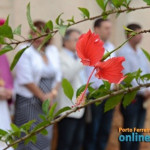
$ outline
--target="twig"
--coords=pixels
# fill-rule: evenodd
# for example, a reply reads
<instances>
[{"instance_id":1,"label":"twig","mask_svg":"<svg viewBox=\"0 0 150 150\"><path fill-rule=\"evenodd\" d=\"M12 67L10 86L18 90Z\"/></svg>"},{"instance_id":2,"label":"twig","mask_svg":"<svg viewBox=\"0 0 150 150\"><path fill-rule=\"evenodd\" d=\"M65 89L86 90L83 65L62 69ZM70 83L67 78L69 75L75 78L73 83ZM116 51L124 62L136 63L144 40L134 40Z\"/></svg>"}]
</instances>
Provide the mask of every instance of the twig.
<instances>
[{"instance_id":1,"label":"twig","mask_svg":"<svg viewBox=\"0 0 150 150\"><path fill-rule=\"evenodd\" d=\"M84 108L89 105L93 104L97 102L101 102L104 101L104 100L109 98L120 94L124 94L128 92L132 92L133 91L138 90L143 87L150 87L150 83L145 83L147 84L142 84L135 87L132 87L123 89L116 91L113 92L100 98L94 100L90 100L89 102L84 105L72 108L71 110L67 112L63 115L55 119L48 124L40 128L34 132L30 131L32 132L30 133L29 134L24 136L10 144L5 148L2 150L6 150L10 147L14 146L16 144L20 143L22 141L26 140L28 138L41 132L41 131L49 126L59 122L60 121L69 115L73 113L82 108Z\"/></svg>"},{"instance_id":2,"label":"twig","mask_svg":"<svg viewBox=\"0 0 150 150\"><path fill-rule=\"evenodd\" d=\"M139 7L133 8L135 7L129 7L125 9L117 9L109 10L104 12L99 15L92 17L84 19L81 20L74 23L68 26L72 26L89 20L93 20L104 16L113 14L118 13L122 13L130 11L131 12L137 10L143 9L147 9L150 8L150 6L142 6L144 7ZM31 39L27 39L20 41L7 43L10 45L16 44L18 45L22 43L28 42L35 41L40 38L47 36L49 34L53 34L54 32L54 34L58 32L58 30L53 30L55 31L52 31L48 33L46 33L37 37Z\"/></svg>"}]
</instances>

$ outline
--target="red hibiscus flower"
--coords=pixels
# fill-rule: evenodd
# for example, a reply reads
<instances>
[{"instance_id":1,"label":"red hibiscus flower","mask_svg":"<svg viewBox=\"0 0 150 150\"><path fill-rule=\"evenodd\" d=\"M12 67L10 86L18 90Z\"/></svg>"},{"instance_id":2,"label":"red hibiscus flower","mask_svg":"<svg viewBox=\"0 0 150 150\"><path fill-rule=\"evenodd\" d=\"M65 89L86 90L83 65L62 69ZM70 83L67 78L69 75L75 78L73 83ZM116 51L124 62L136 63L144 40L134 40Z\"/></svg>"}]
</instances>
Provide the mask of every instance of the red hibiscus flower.
<instances>
[{"instance_id":1,"label":"red hibiscus flower","mask_svg":"<svg viewBox=\"0 0 150 150\"><path fill-rule=\"evenodd\" d=\"M91 30L90 30L85 34L81 35L81 36L78 41L76 46L77 52L77 53L83 64L89 66L93 66L94 68L87 82L86 87L83 93L77 99L76 107L77 106L83 104L84 98L84 96L88 87L89 82L92 76L96 69L96 73L95 76L100 79L106 80L111 83L115 83L117 84L121 82L125 77L123 75L122 70L124 69L122 65L122 62L126 60L125 59L124 57L117 57L111 58L106 61L102 61L103 56L104 54L104 50L103 43L99 37L99 36L91 32Z\"/></svg>"},{"instance_id":2,"label":"red hibiscus flower","mask_svg":"<svg viewBox=\"0 0 150 150\"><path fill-rule=\"evenodd\" d=\"M96 67L96 71L97 71L95 75L97 78L109 81L111 83L116 83L116 84L121 82L125 77L123 75L122 70L124 69L122 65L122 62L126 60L125 59L124 57L113 57L115 58L111 58L106 61L97 63L95 69Z\"/></svg>"},{"instance_id":3,"label":"red hibiscus flower","mask_svg":"<svg viewBox=\"0 0 150 150\"><path fill-rule=\"evenodd\" d=\"M99 61L101 60L104 54L104 50L103 43L100 39L99 36L94 33L90 32L92 31L90 30L85 34L81 35L77 43L76 47L78 56L81 58L81 61L84 65L93 66Z\"/></svg>"}]
</instances>

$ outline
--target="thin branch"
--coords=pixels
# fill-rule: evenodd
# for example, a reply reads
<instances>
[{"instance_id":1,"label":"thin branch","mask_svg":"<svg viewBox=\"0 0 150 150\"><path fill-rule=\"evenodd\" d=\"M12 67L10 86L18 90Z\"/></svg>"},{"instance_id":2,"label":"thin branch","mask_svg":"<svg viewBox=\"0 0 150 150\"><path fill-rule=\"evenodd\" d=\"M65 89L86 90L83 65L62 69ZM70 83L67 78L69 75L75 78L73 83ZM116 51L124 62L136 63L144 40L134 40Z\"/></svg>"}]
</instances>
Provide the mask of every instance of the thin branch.
<instances>
[{"instance_id":1,"label":"thin branch","mask_svg":"<svg viewBox=\"0 0 150 150\"><path fill-rule=\"evenodd\" d=\"M145 83L147 84L142 84L135 87L131 87L123 89L116 91L113 92L100 98L93 100L89 100L89 102L84 105L72 108L71 110L67 112L63 115L55 119L48 124L40 128L34 132L30 131L32 132L30 133L29 134L24 136L10 144L5 148L2 150L7 150L8 148L13 146L21 142L22 141L26 140L28 138L41 132L41 131L49 126L59 122L66 117L82 108L84 108L89 105L93 104L97 102L101 102L104 101L104 100L120 94L126 94L126 93L138 90L143 87L150 87L150 83Z\"/></svg>"},{"instance_id":2,"label":"thin branch","mask_svg":"<svg viewBox=\"0 0 150 150\"><path fill-rule=\"evenodd\" d=\"M81 20L74 23L70 25L69 26L69 27L83 22L96 19L104 16L118 13L131 12L137 10L143 9L147 9L150 8L150 6L144 6L142 7L134 7L136 8L132 7L129 7L125 9L117 9L109 10L104 12L99 15L92 17L84 19ZM15 42L11 42L7 44L11 45L16 44L18 45L22 43L28 42L35 41L40 38L47 36L49 34L53 34L54 32L54 34L58 32L58 30L53 30L55 31L52 31L48 33L46 33L37 37L31 39L27 39Z\"/></svg>"}]
</instances>

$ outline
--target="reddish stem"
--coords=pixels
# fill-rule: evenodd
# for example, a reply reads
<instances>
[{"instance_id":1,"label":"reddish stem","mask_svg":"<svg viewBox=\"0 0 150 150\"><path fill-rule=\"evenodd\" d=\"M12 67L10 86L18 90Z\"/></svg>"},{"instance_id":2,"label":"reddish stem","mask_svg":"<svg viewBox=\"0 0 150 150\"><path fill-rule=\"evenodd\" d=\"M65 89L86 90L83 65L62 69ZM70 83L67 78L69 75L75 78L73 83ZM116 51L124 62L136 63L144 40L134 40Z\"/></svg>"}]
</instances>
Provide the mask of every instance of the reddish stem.
<instances>
[{"instance_id":1,"label":"reddish stem","mask_svg":"<svg viewBox=\"0 0 150 150\"><path fill-rule=\"evenodd\" d=\"M79 101L80 102L77 102L76 106L80 105L83 99L86 92L91 78L96 68L94 66L94 68L89 77L84 91L83 92Z\"/></svg>"}]
</instances>

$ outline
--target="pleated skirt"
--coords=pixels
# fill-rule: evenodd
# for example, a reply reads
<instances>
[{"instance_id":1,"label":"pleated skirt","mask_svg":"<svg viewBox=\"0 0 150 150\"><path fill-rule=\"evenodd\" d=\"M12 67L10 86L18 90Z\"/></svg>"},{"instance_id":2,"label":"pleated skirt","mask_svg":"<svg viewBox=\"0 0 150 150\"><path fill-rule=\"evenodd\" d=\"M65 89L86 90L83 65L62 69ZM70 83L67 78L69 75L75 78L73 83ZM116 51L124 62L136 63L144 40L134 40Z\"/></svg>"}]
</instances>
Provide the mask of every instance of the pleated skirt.
<instances>
[{"instance_id":1,"label":"pleated skirt","mask_svg":"<svg viewBox=\"0 0 150 150\"><path fill-rule=\"evenodd\" d=\"M15 124L18 126L20 126L26 123L31 120L36 120L35 124L34 122L31 128L32 129L38 124L43 121L41 119L39 116L41 113L42 115L44 114L42 110L42 103L37 97L27 98L23 96L19 95L19 92L16 96L15 114ZM19 143L19 144L16 150L50 150L51 146L52 132L52 126L51 126L47 128L48 134L49 135L45 136L39 133L38 135L37 133L37 139L36 143L29 142L26 146L24 143L24 142ZM47 93L51 91L52 85L53 80L51 79L42 78L39 86L44 93ZM23 134L22 135L23 137Z\"/></svg>"}]
</instances>

